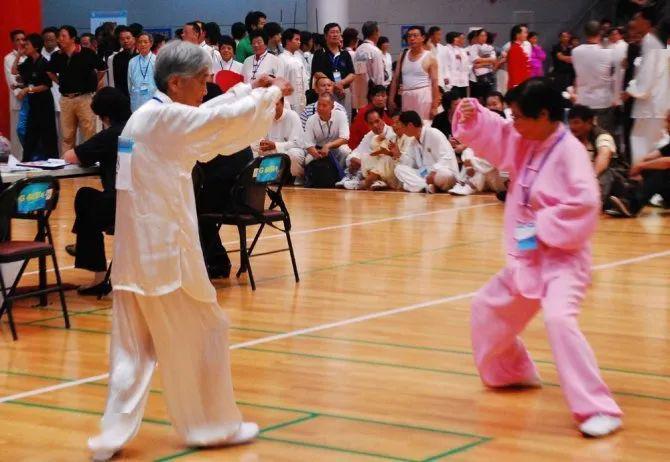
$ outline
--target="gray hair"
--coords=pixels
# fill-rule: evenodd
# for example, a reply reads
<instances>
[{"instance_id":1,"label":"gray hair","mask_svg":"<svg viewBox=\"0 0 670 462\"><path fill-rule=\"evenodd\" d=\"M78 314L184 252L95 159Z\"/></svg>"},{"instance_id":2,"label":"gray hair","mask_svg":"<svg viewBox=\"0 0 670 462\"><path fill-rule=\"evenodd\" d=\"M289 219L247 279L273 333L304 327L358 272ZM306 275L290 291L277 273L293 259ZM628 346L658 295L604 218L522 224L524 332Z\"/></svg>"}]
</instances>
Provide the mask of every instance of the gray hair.
<instances>
[{"instance_id":1,"label":"gray hair","mask_svg":"<svg viewBox=\"0 0 670 462\"><path fill-rule=\"evenodd\" d=\"M169 80L172 76L193 77L205 69L211 68L211 58L203 48L185 41L177 40L172 40L160 49L156 59L154 77L157 88L166 94Z\"/></svg>"},{"instance_id":2,"label":"gray hair","mask_svg":"<svg viewBox=\"0 0 670 462\"><path fill-rule=\"evenodd\" d=\"M335 100L335 99L332 93L327 92L320 95L319 95L318 99L325 99L329 100L334 106Z\"/></svg>"}]
</instances>

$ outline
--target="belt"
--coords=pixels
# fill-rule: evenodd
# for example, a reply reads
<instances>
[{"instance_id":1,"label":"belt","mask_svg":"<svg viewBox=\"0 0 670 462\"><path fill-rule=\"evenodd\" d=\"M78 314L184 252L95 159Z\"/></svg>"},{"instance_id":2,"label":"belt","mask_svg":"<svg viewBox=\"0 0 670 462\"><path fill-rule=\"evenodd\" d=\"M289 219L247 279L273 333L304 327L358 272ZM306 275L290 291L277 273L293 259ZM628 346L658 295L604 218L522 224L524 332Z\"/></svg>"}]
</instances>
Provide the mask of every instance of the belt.
<instances>
[{"instance_id":1,"label":"belt","mask_svg":"<svg viewBox=\"0 0 670 462\"><path fill-rule=\"evenodd\" d=\"M80 93L75 93L61 94L61 96L69 98L72 98L88 94L91 92L78 92Z\"/></svg>"}]
</instances>

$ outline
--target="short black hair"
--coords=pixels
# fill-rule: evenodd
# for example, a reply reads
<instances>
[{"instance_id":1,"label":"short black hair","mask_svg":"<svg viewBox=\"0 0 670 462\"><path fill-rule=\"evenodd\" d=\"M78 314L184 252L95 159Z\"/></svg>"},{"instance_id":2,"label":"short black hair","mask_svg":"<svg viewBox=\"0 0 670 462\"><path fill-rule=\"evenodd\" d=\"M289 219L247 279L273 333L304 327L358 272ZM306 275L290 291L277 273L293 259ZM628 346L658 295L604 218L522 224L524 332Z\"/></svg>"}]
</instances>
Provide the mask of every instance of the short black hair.
<instances>
[{"instance_id":1,"label":"short black hair","mask_svg":"<svg viewBox=\"0 0 670 462\"><path fill-rule=\"evenodd\" d=\"M49 33L53 33L56 35L58 35L58 29L55 27L51 26L43 29L41 34L43 35Z\"/></svg>"},{"instance_id":2,"label":"short black hair","mask_svg":"<svg viewBox=\"0 0 670 462\"><path fill-rule=\"evenodd\" d=\"M189 26L193 27L195 33L199 35L202 31L202 30L198 21L197 21L186 22L185 26Z\"/></svg>"},{"instance_id":3,"label":"short black hair","mask_svg":"<svg viewBox=\"0 0 670 462\"><path fill-rule=\"evenodd\" d=\"M424 26L418 25L410 25L406 31L405 38L407 38L410 31L414 30L418 30L423 37L425 38L426 36L426 32Z\"/></svg>"},{"instance_id":4,"label":"short black hair","mask_svg":"<svg viewBox=\"0 0 670 462\"><path fill-rule=\"evenodd\" d=\"M231 27L231 34L234 39L239 40L240 40L246 35L247 31L245 26L244 23L240 22L235 22Z\"/></svg>"},{"instance_id":5,"label":"short black hair","mask_svg":"<svg viewBox=\"0 0 670 462\"><path fill-rule=\"evenodd\" d=\"M308 31L302 31L300 32L301 40L301 45L305 45L309 43L309 41L313 39L312 33Z\"/></svg>"},{"instance_id":6,"label":"short black hair","mask_svg":"<svg viewBox=\"0 0 670 462\"><path fill-rule=\"evenodd\" d=\"M330 23L329 23L324 26L323 33L325 35L327 35L330 30L335 27L337 27L341 32L342 30L341 26L337 23L332 22Z\"/></svg>"},{"instance_id":7,"label":"short black hair","mask_svg":"<svg viewBox=\"0 0 670 462\"><path fill-rule=\"evenodd\" d=\"M264 26L264 30L268 37L270 37L282 33L283 29L279 23L275 22L269 22Z\"/></svg>"},{"instance_id":8,"label":"short black hair","mask_svg":"<svg viewBox=\"0 0 670 462\"><path fill-rule=\"evenodd\" d=\"M386 86L382 85L375 85L373 86L372 86L369 92L369 96L371 97L382 93L387 94L388 94L388 91Z\"/></svg>"},{"instance_id":9,"label":"short black hair","mask_svg":"<svg viewBox=\"0 0 670 462\"><path fill-rule=\"evenodd\" d=\"M405 111L400 113L399 118L400 122L404 125L408 125L411 124L416 127L419 128L423 126L422 120L418 113L414 111Z\"/></svg>"},{"instance_id":10,"label":"short black hair","mask_svg":"<svg viewBox=\"0 0 670 462\"><path fill-rule=\"evenodd\" d=\"M323 34L317 33L313 33L312 36L313 39L315 44L317 44L323 48L326 47L326 42L325 37Z\"/></svg>"},{"instance_id":11,"label":"short black hair","mask_svg":"<svg viewBox=\"0 0 670 462\"><path fill-rule=\"evenodd\" d=\"M526 117L537 119L543 110L547 110L550 121L562 121L564 116L564 110L566 107L566 101L555 87L550 79L543 77L535 77L527 80L518 86L510 90L506 95L506 102L509 104L515 103L519 108L522 114Z\"/></svg>"},{"instance_id":12,"label":"short black hair","mask_svg":"<svg viewBox=\"0 0 670 462\"><path fill-rule=\"evenodd\" d=\"M435 33L442 30L441 27L437 26L431 26L428 30L428 36L432 36Z\"/></svg>"},{"instance_id":13,"label":"short black hair","mask_svg":"<svg viewBox=\"0 0 670 462\"><path fill-rule=\"evenodd\" d=\"M347 47L351 45L354 41L358 42L358 32L359 31L354 28L348 27L343 31L342 38L343 43L344 47Z\"/></svg>"},{"instance_id":14,"label":"short black hair","mask_svg":"<svg viewBox=\"0 0 670 462\"><path fill-rule=\"evenodd\" d=\"M568 119L574 119L578 118L584 121L589 121L595 119L595 114L593 110L585 105L581 105L577 104L570 109L568 113Z\"/></svg>"},{"instance_id":15,"label":"short black hair","mask_svg":"<svg viewBox=\"0 0 670 462\"><path fill-rule=\"evenodd\" d=\"M259 11L250 11L245 18L245 27L250 34L254 27L257 27L259 22L261 18L266 19L268 18L263 12Z\"/></svg>"},{"instance_id":16,"label":"short black hair","mask_svg":"<svg viewBox=\"0 0 670 462\"><path fill-rule=\"evenodd\" d=\"M128 26L128 27L134 37L138 37L141 32L143 32L144 28L142 24L138 23L133 23Z\"/></svg>"},{"instance_id":17,"label":"short black hair","mask_svg":"<svg viewBox=\"0 0 670 462\"><path fill-rule=\"evenodd\" d=\"M153 44L154 40L154 36L149 32L142 30L136 37L136 39L138 39L142 36L144 36L148 37L149 41Z\"/></svg>"},{"instance_id":18,"label":"short black hair","mask_svg":"<svg viewBox=\"0 0 670 462\"><path fill-rule=\"evenodd\" d=\"M87 37L92 40L96 40L96 38L92 33L88 32L86 33L81 34L80 39L86 37Z\"/></svg>"},{"instance_id":19,"label":"short black hair","mask_svg":"<svg viewBox=\"0 0 670 462\"><path fill-rule=\"evenodd\" d=\"M530 31L528 35L528 39L530 39L534 37L539 37L539 34L537 32L533 31Z\"/></svg>"},{"instance_id":20,"label":"short black hair","mask_svg":"<svg viewBox=\"0 0 670 462\"><path fill-rule=\"evenodd\" d=\"M639 14L642 18L650 23L652 27L657 24L658 16L656 11L654 7L650 6L646 6L639 9L636 13L636 15Z\"/></svg>"},{"instance_id":21,"label":"short black hair","mask_svg":"<svg viewBox=\"0 0 670 462\"><path fill-rule=\"evenodd\" d=\"M456 38L463 34L459 33L461 32L452 31L446 34L446 42L449 44L453 44Z\"/></svg>"},{"instance_id":22,"label":"short black hair","mask_svg":"<svg viewBox=\"0 0 670 462\"><path fill-rule=\"evenodd\" d=\"M302 35L300 31L294 28L287 28L282 34L282 36L281 41L283 46L285 47L287 42L293 40L294 36L298 34L301 38L301 42L302 40Z\"/></svg>"},{"instance_id":23,"label":"short black hair","mask_svg":"<svg viewBox=\"0 0 670 462\"><path fill-rule=\"evenodd\" d=\"M224 45L227 45L232 47L234 54L236 51L236 43L232 36L226 35L222 35L224 36L221 36L218 42L218 46L220 47Z\"/></svg>"},{"instance_id":24,"label":"short black hair","mask_svg":"<svg viewBox=\"0 0 670 462\"><path fill-rule=\"evenodd\" d=\"M505 98L503 94L501 92L497 91L492 91L488 93L485 98L485 102L488 98L494 97L499 99L501 103L503 103L504 105L505 99Z\"/></svg>"},{"instance_id":25,"label":"short black hair","mask_svg":"<svg viewBox=\"0 0 670 462\"><path fill-rule=\"evenodd\" d=\"M454 101L457 101L463 98L457 91L447 91L442 95L441 102L442 106L445 111L448 111Z\"/></svg>"},{"instance_id":26,"label":"short black hair","mask_svg":"<svg viewBox=\"0 0 670 462\"><path fill-rule=\"evenodd\" d=\"M379 117L383 119L383 114L382 110L376 107L372 107L365 112L364 116L364 120L367 122L370 115L370 114L375 113L376 113L380 116Z\"/></svg>"},{"instance_id":27,"label":"short black hair","mask_svg":"<svg viewBox=\"0 0 670 462\"><path fill-rule=\"evenodd\" d=\"M362 25L361 32L365 40L366 39L367 39L378 33L379 29L379 24L375 21L367 21Z\"/></svg>"},{"instance_id":28,"label":"short black hair","mask_svg":"<svg viewBox=\"0 0 670 462\"><path fill-rule=\"evenodd\" d=\"M256 30L252 30L249 34L249 38L250 44L254 39L258 37L262 38L263 41L267 46L268 42L268 36L264 29L254 29Z\"/></svg>"},{"instance_id":29,"label":"short black hair","mask_svg":"<svg viewBox=\"0 0 670 462\"><path fill-rule=\"evenodd\" d=\"M612 24L612 20L608 18L602 18L600 21L600 23L601 25L607 23Z\"/></svg>"},{"instance_id":30,"label":"short black hair","mask_svg":"<svg viewBox=\"0 0 670 462\"><path fill-rule=\"evenodd\" d=\"M9 35L11 40L13 41L17 35L25 35L25 31L21 29L14 29L16 30L12 30Z\"/></svg>"},{"instance_id":31,"label":"short black hair","mask_svg":"<svg viewBox=\"0 0 670 462\"><path fill-rule=\"evenodd\" d=\"M26 38L27 41L30 42L33 47L39 52L41 52L44 43L42 38L40 34L34 33L30 33Z\"/></svg>"},{"instance_id":32,"label":"short black hair","mask_svg":"<svg viewBox=\"0 0 670 462\"><path fill-rule=\"evenodd\" d=\"M479 29L473 29L468 33L467 38L470 42L478 35Z\"/></svg>"},{"instance_id":33,"label":"short black hair","mask_svg":"<svg viewBox=\"0 0 670 462\"><path fill-rule=\"evenodd\" d=\"M525 25L521 24L516 24L511 28L510 33L510 39L511 43L516 41L516 36L520 33L521 33L524 27L526 27Z\"/></svg>"},{"instance_id":34,"label":"short black hair","mask_svg":"<svg viewBox=\"0 0 670 462\"><path fill-rule=\"evenodd\" d=\"M178 28L176 29L175 30L175 37L181 40L182 38L183 40L183 28Z\"/></svg>"},{"instance_id":35,"label":"short black hair","mask_svg":"<svg viewBox=\"0 0 670 462\"><path fill-rule=\"evenodd\" d=\"M67 31L69 35L70 38L77 38L78 34L76 28L70 25L63 25L59 28L59 32L63 30Z\"/></svg>"},{"instance_id":36,"label":"short black hair","mask_svg":"<svg viewBox=\"0 0 670 462\"><path fill-rule=\"evenodd\" d=\"M115 31L115 35L118 37L120 37L121 33L125 32L129 32L130 33L134 36L134 35L129 27L124 25L121 25L117 27Z\"/></svg>"},{"instance_id":37,"label":"short black hair","mask_svg":"<svg viewBox=\"0 0 670 462\"><path fill-rule=\"evenodd\" d=\"M600 35L600 24L598 21L592 20L587 22L584 26L584 33L586 37L596 37Z\"/></svg>"},{"instance_id":38,"label":"short black hair","mask_svg":"<svg viewBox=\"0 0 670 462\"><path fill-rule=\"evenodd\" d=\"M620 26L616 26L609 29L608 34L610 34L614 32L618 32L619 34L624 35L625 31L625 29L624 28Z\"/></svg>"},{"instance_id":39,"label":"short black hair","mask_svg":"<svg viewBox=\"0 0 670 462\"><path fill-rule=\"evenodd\" d=\"M387 43L391 43L390 42L389 38L385 36L381 36L378 41L377 44L378 47L381 48L381 46Z\"/></svg>"},{"instance_id":40,"label":"short black hair","mask_svg":"<svg viewBox=\"0 0 670 462\"><path fill-rule=\"evenodd\" d=\"M101 118L104 117L109 117L112 122L124 124L130 118L131 112L129 98L122 92L118 89L113 87L104 87L97 92L93 97L91 104L91 108L94 113Z\"/></svg>"},{"instance_id":41,"label":"short black hair","mask_svg":"<svg viewBox=\"0 0 670 462\"><path fill-rule=\"evenodd\" d=\"M214 22L209 22L205 24L204 29L207 37L211 43L218 43L221 37L221 32L220 28L218 24Z\"/></svg>"}]
</instances>

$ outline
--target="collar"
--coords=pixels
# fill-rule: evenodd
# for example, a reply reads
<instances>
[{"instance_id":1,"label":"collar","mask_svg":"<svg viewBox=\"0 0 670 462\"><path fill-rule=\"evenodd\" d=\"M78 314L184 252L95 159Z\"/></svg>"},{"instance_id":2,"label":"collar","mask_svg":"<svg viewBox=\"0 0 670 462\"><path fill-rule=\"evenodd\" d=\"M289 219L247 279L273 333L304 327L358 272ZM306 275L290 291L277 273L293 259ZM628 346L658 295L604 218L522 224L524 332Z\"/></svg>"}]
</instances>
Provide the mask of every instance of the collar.
<instances>
[{"instance_id":1,"label":"collar","mask_svg":"<svg viewBox=\"0 0 670 462\"><path fill-rule=\"evenodd\" d=\"M262 54L259 56L253 55L253 60L254 58L255 62L259 62L265 58L269 52L269 51L267 48L266 51Z\"/></svg>"},{"instance_id":2,"label":"collar","mask_svg":"<svg viewBox=\"0 0 670 462\"><path fill-rule=\"evenodd\" d=\"M168 95L164 93L157 89L153 96L155 98L166 104L174 103L173 102L173 101Z\"/></svg>"},{"instance_id":3,"label":"collar","mask_svg":"<svg viewBox=\"0 0 670 462\"><path fill-rule=\"evenodd\" d=\"M283 110L282 114L281 114L279 119L274 119L274 122L282 122L286 117L288 109L285 107L284 106Z\"/></svg>"},{"instance_id":4,"label":"collar","mask_svg":"<svg viewBox=\"0 0 670 462\"><path fill-rule=\"evenodd\" d=\"M207 45L206 41L204 41L199 44L199 45L202 49L203 48L209 47L209 45Z\"/></svg>"},{"instance_id":5,"label":"collar","mask_svg":"<svg viewBox=\"0 0 670 462\"><path fill-rule=\"evenodd\" d=\"M422 147L424 145L427 132L427 128L424 124L424 126L422 126L421 131L418 142Z\"/></svg>"}]
</instances>

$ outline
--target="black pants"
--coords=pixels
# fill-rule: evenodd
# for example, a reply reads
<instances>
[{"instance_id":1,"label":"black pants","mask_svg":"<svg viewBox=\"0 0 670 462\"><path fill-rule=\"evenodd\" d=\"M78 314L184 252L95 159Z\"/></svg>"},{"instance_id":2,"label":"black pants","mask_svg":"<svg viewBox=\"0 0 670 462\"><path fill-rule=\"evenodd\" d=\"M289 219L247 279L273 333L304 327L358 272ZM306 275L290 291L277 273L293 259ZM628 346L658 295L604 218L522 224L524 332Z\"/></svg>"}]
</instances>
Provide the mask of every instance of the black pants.
<instances>
[{"instance_id":1,"label":"black pants","mask_svg":"<svg viewBox=\"0 0 670 462\"><path fill-rule=\"evenodd\" d=\"M44 160L48 158L58 158L57 133L53 99L50 91L29 95L29 113L27 122L23 160L25 161Z\"/></svg>"},{"instance_id":2,"label":"black pants","mask_svg":"<svg viewBox=\"0 0 670 462\"><path fill-rule=\"evenodd\" d=\"M106 271L107 267L104 244L104 231L113 227L115 219L115 197L114 193L108 193L89 187L83 187L78 190L75 199L75 210L76 216L72 232L76 234L76 248L75 267L96 272Z\"/></svg>"},{"instance_id":3,"label":"black pants","mask_svg":"<svg viewBox=\"0 0 670 462\"><path fill-rule=\"evenodd\" d=\"M632 112L634 101L633 97L624 103L623 110L623 133L625 144L625 153L623 159L630 165L632 160L632 155L630 143L630 138L634 123L634 119L632 117Z\"/></svg>"},{"instance_id":4,"label":"black pants","mask_svg":"<svg viewBox=\"0 0 670 462\"><path fill-rule=\"evenodd\" d=\"M670 203L670 170L646 170L642 172L643 180L639 187L633 192L630 200L631 212L636 215L643 207L647 205L650 199L656 194L660 194L663 198L664 203L666 208Z\"/></svg>"},{"instance_id":5,"label":"black pants","mask_svg":"<svg viewBox=\"0 0 670 462\"><path fill-rule=\"evenodd\" d=\"M195 184L196 189L197 205L198 214L209 213L221 213L230 210L232 204L231 189L235 182L237 177L248 163L254 158L250 147L243 150L230 156L219 156L207 163L199 164L197 168L201 171L200 184ZM229 267L231 264L225 248L222 243L216 226L211 222L199 220L199 231L201 244L206 265L209 271Z\"/></svg>"}]
</instances>

